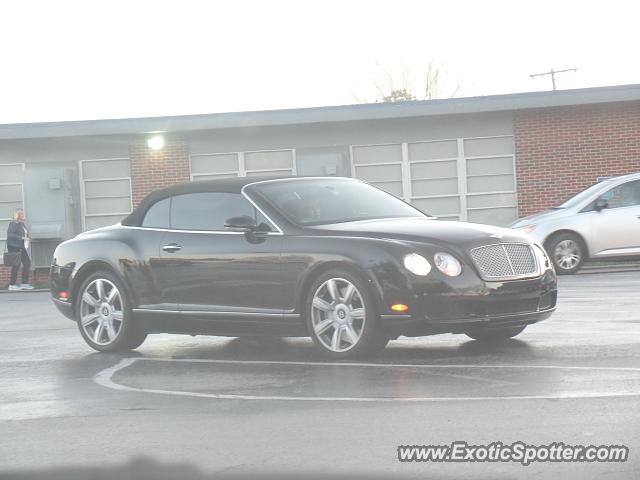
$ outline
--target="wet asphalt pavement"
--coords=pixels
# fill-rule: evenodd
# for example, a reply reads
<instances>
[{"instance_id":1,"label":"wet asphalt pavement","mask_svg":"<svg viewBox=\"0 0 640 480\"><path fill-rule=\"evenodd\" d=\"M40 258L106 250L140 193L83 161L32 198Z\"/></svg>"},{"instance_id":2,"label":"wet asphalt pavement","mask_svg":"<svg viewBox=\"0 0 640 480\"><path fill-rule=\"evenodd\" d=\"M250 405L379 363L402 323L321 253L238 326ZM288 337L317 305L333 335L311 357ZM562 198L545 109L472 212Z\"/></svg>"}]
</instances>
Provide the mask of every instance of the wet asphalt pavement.
<instances>
[{"instance_id":1,"label":"wet asphalt pavement","mask_svg":"<svg viewBox=\"0 0 640 480\"><path fill-rule=\"evenodd\" d=\"M516 339L487 346L459 334L393 341L381 355L363 362L327 362L306 339L235 339L160 335L151 337L136 351L126 355L98 354L84 344L74 324L60 315L51 304L48 293L5 293L0 295L0 471L71 479L75 467L98 468L107 479L119 475L126 463L144 456L141 467L166 472L180 471L185 479L215 474L250 475L271 473L364 475L427 478L612 478L640 478L640 271L561 277L558 311L547 321L530 327ZM447 444L458 439L473 444L522 441L529 444L618 444L631 448L627 463L536 463L525 467L517 463L402 463L397 460L397 445Z\"/></svg>"}]
</instances>

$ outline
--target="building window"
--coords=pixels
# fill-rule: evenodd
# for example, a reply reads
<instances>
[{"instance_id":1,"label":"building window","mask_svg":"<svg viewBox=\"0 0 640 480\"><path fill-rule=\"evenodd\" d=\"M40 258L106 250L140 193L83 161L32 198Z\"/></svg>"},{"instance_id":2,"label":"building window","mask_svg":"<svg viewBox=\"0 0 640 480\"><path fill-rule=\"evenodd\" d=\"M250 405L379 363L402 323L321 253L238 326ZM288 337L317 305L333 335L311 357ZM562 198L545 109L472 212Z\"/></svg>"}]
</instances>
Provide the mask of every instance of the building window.
<instances>
[{"instance_id":1,"label":"building window","mask_svg":"<svg viewBox=\"0 0 640 480\"><path fill-rule=\"evenodd\" d=\"M352 169L352 176L365 181L406 201L410 200L403 184L403 153L401 144L385 144L381 145L371 145L355 146L351 147Z\"/></svg>"}]
</instances>

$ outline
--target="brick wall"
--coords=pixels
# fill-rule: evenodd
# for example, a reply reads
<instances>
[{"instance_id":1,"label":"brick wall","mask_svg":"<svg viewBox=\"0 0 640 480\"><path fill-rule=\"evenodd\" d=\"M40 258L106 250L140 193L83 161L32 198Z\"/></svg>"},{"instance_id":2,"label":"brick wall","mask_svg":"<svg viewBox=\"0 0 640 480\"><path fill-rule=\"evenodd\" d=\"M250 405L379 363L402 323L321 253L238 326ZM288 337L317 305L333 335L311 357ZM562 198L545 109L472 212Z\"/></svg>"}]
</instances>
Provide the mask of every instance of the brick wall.
<instances>
[{"instance_id":1,"label":"brick wall","mask_svg":"<svg viewBox=\"0 0 640 480\"><path fill-rule=\"evenodd\" d=\"M47 283L49 280L49 270L40 268L36 270L32 270L30 274L30 283L34 284L37 283ZM0 260L0 289L5 289L8 287L10 279L10 268L8 267L2 266ZM21 269L18 274L18 284L21 280Z\"/></svg>"},{"instance_id":2,"label":"brick wall","mask_svg":"<svg viewBox=\"0 0 640 480\"><path fill-rule=\"evenodd\" d=\"M190 180L189 153L188 145L181 139L166 138L164 148L160 150L153 150L148 147L146 138L129 146L132 184L132 199L134 209L144 197L154 190L177 183L187 182Z\"/></svg>"},{"instance_id":3,"label":"brick wall","mask_svg":"<svg viewBox=\"0 0 640 480\"><path fill-rule=\"evenodd\" d=\"M591 184L600 176L618 175L640 171L640 102L619 103L525 110L516 112L514 119L519 215L524 216L557 204Z\"/></svg>"}]
</instances>

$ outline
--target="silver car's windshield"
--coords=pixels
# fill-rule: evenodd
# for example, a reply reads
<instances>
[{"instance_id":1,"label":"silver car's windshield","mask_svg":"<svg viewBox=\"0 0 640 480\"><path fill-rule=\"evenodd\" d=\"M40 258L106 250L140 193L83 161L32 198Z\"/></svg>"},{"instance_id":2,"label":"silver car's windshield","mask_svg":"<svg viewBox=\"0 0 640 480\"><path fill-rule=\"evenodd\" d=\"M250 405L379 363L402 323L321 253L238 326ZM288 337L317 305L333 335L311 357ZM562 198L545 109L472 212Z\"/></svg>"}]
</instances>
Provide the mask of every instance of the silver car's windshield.
<instances>
[{"instance_id":1,"label":"silver car's windshield","mask_svg":"<svg viewBox=\"0 0 640 480\"><path fill-rule=\"evenodd\" d=\"M611 184L611 180L606 180L590 186L580 192L576 194L557 206L552 208L557 209L571 208L580 204L595 194L608 188Z\"/></svg>"}]
</instances>

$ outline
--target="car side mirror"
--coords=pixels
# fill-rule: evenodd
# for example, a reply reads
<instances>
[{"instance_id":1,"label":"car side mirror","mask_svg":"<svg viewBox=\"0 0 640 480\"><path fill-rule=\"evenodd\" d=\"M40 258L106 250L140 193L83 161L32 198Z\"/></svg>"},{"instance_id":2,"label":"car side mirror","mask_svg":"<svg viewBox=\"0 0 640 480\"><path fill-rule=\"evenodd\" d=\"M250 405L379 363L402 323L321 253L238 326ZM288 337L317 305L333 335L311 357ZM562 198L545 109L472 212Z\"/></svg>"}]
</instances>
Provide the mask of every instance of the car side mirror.
<instances>
[{"instance_id":1,"label":"car side mirror","mask_svg":"<svg viewBox=\"0 0 640 480\"><path fill-rule=\"evenodd\" d=\"M225 229L230 231L237 232L247 233L252 232L257 229L257 227L255 219L247 215L242 215L240 216L232 217L226 220L224 225Z\"/></svg>"},{"instance_id":2,"label":"car side mirror","mask_svg":"<svg viewBox=\"0 0 640 480\"><path fill-rule=\"evenodd\" d=\"M594 210L599 212L600 211L609 207L607 200L601 197L600 197L598 198L597 198L594 204Z\"/></svg>"}]
</instances>

